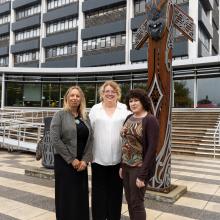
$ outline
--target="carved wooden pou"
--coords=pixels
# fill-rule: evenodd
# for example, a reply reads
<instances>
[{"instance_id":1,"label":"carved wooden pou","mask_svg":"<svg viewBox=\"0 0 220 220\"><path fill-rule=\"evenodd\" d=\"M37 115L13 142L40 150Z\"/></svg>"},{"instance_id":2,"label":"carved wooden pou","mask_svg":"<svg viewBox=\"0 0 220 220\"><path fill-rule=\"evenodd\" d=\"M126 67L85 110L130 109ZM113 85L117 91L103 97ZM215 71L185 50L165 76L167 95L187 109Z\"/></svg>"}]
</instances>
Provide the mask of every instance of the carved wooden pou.
<instances>
[{"instance_id":1,"label":"carved wooden pou","mask_svg":"<svg viewBox=\"0 0 220 220\"><path fill-rule=\"evenodd\" d=\"M157 147L157 162L155 175L149 183L149 188L159 191L167 192L171 190L171 115L172 93L172 59L173 37L173 26L177 27L177 28L192 41L193 35L193 22L191 18L169 0L146 0L146 19L137 31L136 38L136 49L139 49L148 39L148 78L147 87L153 113L158 119L160 124L160 136L159 143Z\"/></svg>"}]
</instances>

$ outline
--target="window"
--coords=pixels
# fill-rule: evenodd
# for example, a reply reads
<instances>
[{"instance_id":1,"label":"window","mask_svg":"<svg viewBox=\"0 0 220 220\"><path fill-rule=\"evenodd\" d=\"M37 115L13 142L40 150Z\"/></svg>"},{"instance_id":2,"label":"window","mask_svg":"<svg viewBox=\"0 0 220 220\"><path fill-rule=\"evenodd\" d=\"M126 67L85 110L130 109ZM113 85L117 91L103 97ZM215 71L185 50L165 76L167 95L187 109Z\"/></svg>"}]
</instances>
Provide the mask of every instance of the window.
<instances>
[{"instance_id":1,"label":"window","mask_svg":"<svg viewBox=\"0 0 220 220\"><path fill-rule=\"evenodd\" d=\"M39 37L40 33L40 29L38 26L37 28L33 28L23 31L15 33L15 39L16 41L20 41L32 38Z\"/></svg>"},{"instance_id":2,"label":"window","mask_svg":"<svg viewBox=\"0 0 220 220\"><path fill-rule=\"evenodd\" d=\"M88 48L87 46L88 50L91 50L92 46L92 41L90 40L88 40Z\"/></svg>"},{"instance_id":3,"label":"window","mask_svg":"<svg viewBox=\"0 0 220 220\"><path fill-rule=\"evenodd\" d=\"M116 36L111 36L111 47L114 47L116 44Z\"/></svg>"},{"instance_id":4,"label":"window","mask_svg":"<svg viewBox=\"0 0 220 220\"><path fill-rule=\"evenodd\" d=\"M106 38L104 37L102 38L101 39L101 48L104 48L106 45Z\"/></svg>"},{"instance_id":5,"label":"window","mask_svg":"<svg viewBox=\"0 0 220 220\"><path fill-rule=\"evenodd\" d=\"M97 50L98 49L111 47L124 46L126 42L126 35L124 34L119 34L115 35L107 36L104 37L92 39L86 40L88 41L83 41L83 51L93 50Z\"/></svg>"},{"instance_id":6,"label":"window","mask_svg":"<svg viewBox=\"0 0 220 220\"><path fill-rule=\"evenodd\" d=\"M8 60L9 60L8 56L4 57L0 57L0 65L1 67L6 66L8 66Z\"/></svg>"},{"instance_id":7,"label":"window","mask_svg":"<svg viewBox=\"0 0 220 220\"><path fill-rule=\"evenodd\" d=\"M0 36L0 41L10 40L9 39L9 35L4 35Z\"/></svg>"},{"instance_id":8,"label":"window","mask_svg":"<svg viewBox=\"0 0 220 220\"><path fill-rule=\"evenodd\" d=\"M84 41L83 44L83 51L86 50L87 50L87 46L88 42L86 41Z\"/></svg>"},{"instance_id":9,"label":"window","mask_svg":"<svg viewBox=\"0 0 220 220\"><path fill-rule=\"evenodd\" d=\"M198 99L197 107L200 108L219 108L220 106L220 93L218 92L216 92L216 88L219 88L220 78L200 78L197 80L198 86L198 96L197 101Z\"/></svg>"},{"instance_id":10,"label":"window","mask_svg":"<svg viewBox=\"0 0 220 220\"><path fill-rule=\"evenodd\" d=\"M85 15L86 20L89 19L102 16L108 14L112 14L116 12L125 10L126 9L126 5L120 5L120 6L104 9L98 10L100 11L91 12L87 14L86 13L86 17Z\"/></svg>"},{"instance_id":11,"label":"window","mask_svg":"<svg viewBox=\"0 0 220 220\"><path fill-rule=\"evenodd\" d=\"M25 17L31 16L35 14L37 14L41 12L41 5L39 4L23 9L19 10L16 12L16 20L18 20Z\"/></svg>"},{"instance_id":12,"label":"window","mask_svg":"<svg viewBox=\"0 0 220 220\"><path fill-rule=\"evenodd\" d=\"M47 26L46 31L47 29L47 34L52 34L58 32L65 31L76 28L77 26L77 20L79 19L75 18L67 18L69 19L62 20L52 23L48 23Z\"/></svg>"},{"instance_id":13,"label":"window","mask_svg":"<svg viewBox=\"0 0 220 220\"><path fill-rule=\"evenodd\" d=\"M74 2L78 2L78 0L48 0L47 5L48 10L55 9L53 8L61 7L61 6L69 4Z\"/></svg>"},{"instance_id":14,"label":"window","mask_svg":"<svg viewBox=\"0 0 220 220\"><path fill-rule=\"evenodd\" d=\"M3 4L10 1L12 0L0 0L0 4Z\"/></svg>"},{"instance_id":15,"label":"window","mask_svg":"<svg viewBox=\"0 0 220 220\"><path fill-rule=\"evenodd\" d=\"M111 37L109 36L107 37L106 38L106 47L110 47L111 45Z\"/></svg>"},{"instance_id":16,"label":"window","mask_svg":"<svg viewBox=\"0 0 220 220\"><path fill-rule=\"evenodd\" d=\"M96 49L96 39L92 40L92 48L90 49Z\"/></svg>"},{"instance_id":17,"label":"window","mask_svg":"<svg viewBox=\"0 0 220 220\"><path fill-rule=\"evenodd\" d=\"M0 16L0 25L3 24L10 22L10 14L6 14L8 15L4 15Z\"/></svg>"},{"instance_id":18,"label":"window","mask_svg":"<svg viewBox=\"0 0 220 220\"><path fill-rule=\"evenodd\" d=\"M39 51L31 51L29 52L22 53L18 54L15 54L15 63L22 63L34 61L39 60Z\"/></svg>"},{"instance_id":19,"label":"window","mask_svg":"<svg viewBox=\"0 0 220 220\"><path fill-rule=\"evenodd\" d=\"M142 13L146 12L145 11L145 2L146 4L145 0L139 0L135 2L134 9L134 14L136 15Z\"/></svg>"},{"instance_id":20,"label":"window","mask_svg":"<svg viewBox=\"0 0 220 220\"><path fill-rule=\"evenodd\" d=\"M174 83L174 107L179 108L191 108L193 107L194 91L194 80L192 79L183 79L179 80L175 80Z\"/></svg>"},{"instance_id":21,"label":"window","mask_svg":"<svg viewBox=\"0 0 220 220\"><path fill-rule=\"evenodd\" d=\"M121 43L121 35L119 34L120 35L116 35L116 46L120 45Z\"/></svg>"},{"instance_id":22,"label":"window","mask_svg":"<svg viewBox=\"0 0 220 220\"><path fill-rule=\"evenodd\" d=\"M101 47L101 38L97 38L97 49L100 49Z\"/></svg>"},{"instance_id":23,"label":"window","mask_svg":"<svg viewBox=\"0 0 220 220\"><path fill-rule=\"evenodd\" d=\"M64 45L60 45L55 47L49 48L46 49L46 54L47 58L51 58L56 57L67 55L72 55L77 53L77 45L75 44L68 44Z\"/></svg>"}]
</instances>

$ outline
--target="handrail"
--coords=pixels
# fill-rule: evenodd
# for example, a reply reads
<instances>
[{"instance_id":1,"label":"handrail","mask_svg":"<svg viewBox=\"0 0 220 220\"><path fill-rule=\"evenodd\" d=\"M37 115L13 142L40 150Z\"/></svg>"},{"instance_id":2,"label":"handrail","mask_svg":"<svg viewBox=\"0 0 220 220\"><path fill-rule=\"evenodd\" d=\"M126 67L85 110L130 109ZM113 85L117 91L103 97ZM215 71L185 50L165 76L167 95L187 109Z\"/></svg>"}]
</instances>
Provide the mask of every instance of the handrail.
<instances>
[{"instance_id":1,"label":"handrail","mask_svg":"<svg viewBox=\"0 0 220 220\"><path fill-rule=\"evenodd\" d=\"M28 111L21 110L16 111L0 111L0 137L1 141L0 146L8 148L8 150L19 149L23 149L30 150L34 151L37 144L42 137L43 137L44 125L43 121L44 117L51 116L55 113L55 111L39 110Z\"/></svg>"},{"instance_id":2,"label":"handrail","mask_svg":"<svg viewBox=\"0 0 220 220\"><path fill-rule=\"evenodd\" d=\"M216 145L218 144L219 146L220 142L220 119L216 128L213 136L214 146L214 159L216 156Z\"/></svg>"}]
</instances>

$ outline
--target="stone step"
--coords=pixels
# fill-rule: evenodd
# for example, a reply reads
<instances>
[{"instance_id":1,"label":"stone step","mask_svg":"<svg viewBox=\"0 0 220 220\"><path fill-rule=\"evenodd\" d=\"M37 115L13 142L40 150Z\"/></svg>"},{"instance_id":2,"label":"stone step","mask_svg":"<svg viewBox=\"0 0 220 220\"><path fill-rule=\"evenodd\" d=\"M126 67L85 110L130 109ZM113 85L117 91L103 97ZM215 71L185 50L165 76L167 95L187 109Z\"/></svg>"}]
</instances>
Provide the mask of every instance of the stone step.
<instances>
[{"instance_id":1,"label":"stone step","mask_svg":"<svg viewBox=\"0 0 220 220\"><path fill-rule=\"evenodd\" d=\"M215 120L219 120L220 117L212 116L198 116L200 115L194 116L190 115L186 116L181 115L177 116L171 116L172 119L176 119L187 120L191 119L196 120L212 120L210 121Z\"/></svg>"},{"instance_id":2,"label":"stone step","mask_svg":"<svg viewBox=\"0 0 220 220\"><path fill-rule=\"evenodd\" d=\"M214 122L215 123L217 118L204 118L200 117L196 118L190 117L186 118L180 117L172 117L172 120L175 121L186 121L201 122L208 122L206 121L210 122Z\"/></svg>"},{"instance_id":3,"label":"stone step","mask_svg":"<svg viewBox=\"0 0 220 220\"><path fill-rule=\"evenodd\" d=\"M177 126L173 126L172 129L173 131L174 129L177 130L192 131L200 131L198 132L203 131L208 131L212 132L215 131L215 128L209 128L199 127L201 128L193 127L185 127L181 126L183 127L179 126L181 127Z\"/></svg>"},{"instance_id":4,"label":"stone step","mask_svg":"<svg viewBox=\"0 0 220 220\"><path fill-rule=\"evenodd\" d=\"M211 112L198 110L189 110L182 112L172 112L172 152L176 153L196 155L213 156L214 151L213 143L214 145L213 139L216 128L220 119L220 111L215 112ZM220 146L219 143L216 147L217 157L220 157Z\"/></svg>"},{"instance_id":5,"label":"stone step","mask_svg":"<svg viewBox=\"0 0 220 220\"><path fill-rule=\"evenodd\" d=\"M214 143L207 143L199 142L201 143L196 142L188 141L190 142L184 141L172 141L172 145L177 145L175 144L180 145L186 146L184 145L193 146L199 146L200 147L205 146L210 147L208 146L213 146ZM216 147L220 147L220 145L218 144L216 144Z\"/></svg>"},{"instance_id":6,"label":"stone step","mask_svg":"<svg viewBox=\"0 0 220 220\"><path fill-rule=\"evenodd\" d=\"M208 153L206 152L197 152L189 150L181 149L174 149L173 148L172 153L179 154L189 155L196 156L201 156L210 157L214 157L214 151L213 153L209 152ZM220 153L215 153L215 157L218 158L220 158Z\"/></svg>"},{"instance_id":7,"label":"stone step","mask_svg":"<svg viewBox=\"0 0 220 220\"><path fill-rule=\"evenodd\" d=\"M197 123L192 124L194 123L192 122L172 122L172 126L176 126L177 128L177 126L192 127L198 127L211 128L217 126L217 124L211 123L207 123L209 122L205 123L199 123L201 124Z\"/></svg>"},{"instance_id":8,"label":"stone step","mask_svg":"<svg viewBox=\"0 0 220 220\"><path fill-rule=\"evenodd\" d=\"M192 133L176 132L172 132L172 138L181 138L179 139L186 138L191 138L195 139L199 138L202 139L200 138L209 139L213 139L213 133L209 134L201 133L202 134L196 133Z\"/></svg>"},{"instance_id":9,"label":"stone step","mask_svg":"<svg viewBox=\"0 0 220 220\"><path fill-rule=\"evenodd\" d=\"M193 142L191 141L198 143L205 142L203 143L207 142L208 143L213 144L213 137L209 137L208 139L203 137L196 137L190 136L192 137L187 136L183 136L179 137L180 136L173 136L172 134L172 141L182 141Z\"/></svg>"},{"instance_id":10,"label":"stone step","mask_svg":"<svg viewBox=\"0 0 220 220\"><path fill-rule=\"evenodd\" d=\"M220 115L220 111L215 111L217 112L213 111L204 112L200 111L192 111L189 110L185 111L180 111L182 112L172 111L173 116L174 115Z\"/></svg>"},{"instance_id":11,"label":"stone step","mask_svg":"<svg viewBox=\"0 0 220 220\"><path fill-rule=\"evenodd\" d=\"M184 148L196 150L212 151L213 150L214 152L214 146L212 145L204 146L206 145L195 145L191 144L193 145L187 144L180 144L182 145L178 144L173 144L172 142L172 149L177 148L181 148L186 149ZM218 145L215 147L216 151L220 151L220 145Z\"/></svg>"}]
</instances>

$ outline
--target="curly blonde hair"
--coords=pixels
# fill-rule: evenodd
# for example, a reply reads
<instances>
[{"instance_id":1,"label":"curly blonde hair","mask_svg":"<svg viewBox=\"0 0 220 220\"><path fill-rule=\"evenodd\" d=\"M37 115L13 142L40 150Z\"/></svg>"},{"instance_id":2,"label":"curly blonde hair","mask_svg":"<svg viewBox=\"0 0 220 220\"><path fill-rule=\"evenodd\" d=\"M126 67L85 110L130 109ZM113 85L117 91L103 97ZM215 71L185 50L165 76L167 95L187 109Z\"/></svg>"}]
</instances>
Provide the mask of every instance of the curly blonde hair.
<instances>
[{"instance_id":1,"label":"curly blonde hair","mask_svg":"<svg viewBox=\"0 0 220 220\"><path fill-rule=\"evenodd\" d=\"M86 101L85 96L82 90L79 86L71 86L66 92L64 96L63 110L64 109L66 111L71 111L71 107L69 103L69 95L71 92L71 91L75 89L79 91L81 100L78 110L78 112L79 116L83 118L84 119L88 118L87 117L86 108Z\"/></svg>"},{"instance_id":2,"label":"curly blonde hair","mask_svg":"<svg viewBox=\"0 0 220 220\"><path fill-rule=\"evenodd\" d=\"M107 86L111 86L115 91L117 95L117 100L120 101L121 97L121 89L118 83L112 80L107 80L109 81L105 81L103 85L101 85L101 87L99 89L100 101L104 100L103 99L103 97L106 85Z\"/></svg>"}]
</instances>

